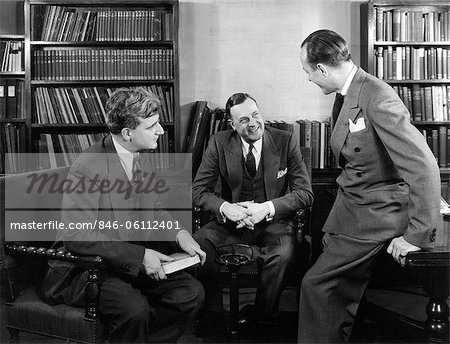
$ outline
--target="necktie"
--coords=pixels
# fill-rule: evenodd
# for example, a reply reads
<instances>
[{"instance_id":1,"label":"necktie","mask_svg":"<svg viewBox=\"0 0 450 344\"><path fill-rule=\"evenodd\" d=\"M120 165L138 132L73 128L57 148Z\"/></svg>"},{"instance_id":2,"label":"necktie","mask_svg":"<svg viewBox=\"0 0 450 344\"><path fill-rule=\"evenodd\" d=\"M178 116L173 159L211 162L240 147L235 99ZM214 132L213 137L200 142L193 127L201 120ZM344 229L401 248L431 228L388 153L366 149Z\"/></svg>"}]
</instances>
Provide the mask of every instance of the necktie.
<instances>
[{"instance_id":1,"label":"necktie","mask_svg":"<svg viewBox=\"0 0 450 344\"><path fill-rule=\"evenodd\" d=\"M135 153L133 157L132 174L132 183L136 183L141 182L143 178L142 174L142 170L140 160L139 154Z\"/></svg>"},{"instance_id":2,"label":"necktie","mask_svg":"<svg viewBox=\"0 0 450 344\"><path fill-rule=\"evenodd\" d=\"M332 111L332 125L333 129L336 123L341 109L344 101L344 97L342 94L338 93L337 92L335 99L335 100Z\"/></svg>"},{"instance_id":3,"label":"necktie","mask_svg":"<svg viewBox=\"0 0 450 344\"><path fill-rule=\"evenodd\" d=\"M249 147L249 151L246 158L246 165L247 171L253 179L256 173L256 165L255 158L252 152L253 148L254 148L253 144L250 144Z\"/></svg>"}]
</instances>

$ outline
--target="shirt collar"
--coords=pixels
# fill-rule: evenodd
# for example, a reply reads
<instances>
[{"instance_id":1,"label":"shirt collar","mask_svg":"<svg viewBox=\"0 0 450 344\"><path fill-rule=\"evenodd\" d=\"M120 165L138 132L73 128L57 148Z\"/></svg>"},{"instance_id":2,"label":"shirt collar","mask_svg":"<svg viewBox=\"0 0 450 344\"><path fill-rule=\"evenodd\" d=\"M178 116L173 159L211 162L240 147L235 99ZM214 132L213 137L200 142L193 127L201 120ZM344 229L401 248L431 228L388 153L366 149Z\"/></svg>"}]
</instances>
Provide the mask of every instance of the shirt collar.
<instances>
[{"instance_id":1,"label":"shirt collar","mask_svg":"<svg viewBox=\"0 0 450 344\"><path fill-rule=\"evenodd\" d=\"M352 69L345 82L340 94L344 96L347 95L350 85L357 71L357 66L355 65L353 65Z\"/></svg>"},{"instance_id":2,"label":"shirt collar","mask_svg":"<svg viewBox=\"0 0 450 344\"><path fill-rule=\"evenodd\" d=\"M129 168L132 167L134 154L121 145L115 138L116 137L112 136L112 141L120 160Z\"/></svg>"},{"instance_id":3,"label":"shirt collar","mask_svg":"<svg viewBox=\"0 0 450 344\"><path fill-rule=\"evenodd\" d=\"M253 143L254 148L253 151L254 154L260 155L262 151L262 136L261 138ZM249 149L249 143L247 143L241 136L241 140L243 145L243 153L245 157L248 153Z\"/></svg>"}]
</instances>

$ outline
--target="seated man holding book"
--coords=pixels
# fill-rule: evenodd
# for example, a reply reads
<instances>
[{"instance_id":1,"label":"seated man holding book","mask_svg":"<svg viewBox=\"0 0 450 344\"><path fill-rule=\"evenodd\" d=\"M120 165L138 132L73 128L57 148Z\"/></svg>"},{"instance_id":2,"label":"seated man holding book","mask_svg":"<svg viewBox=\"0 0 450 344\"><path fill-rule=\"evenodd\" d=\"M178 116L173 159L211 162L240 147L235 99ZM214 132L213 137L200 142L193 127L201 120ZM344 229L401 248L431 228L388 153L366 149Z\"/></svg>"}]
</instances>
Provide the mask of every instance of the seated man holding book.
<instances>
[{"instance_id":1,"label":"seated man holding book","mask_svg":"<svg viewBox=\"0 0 450 344\"><path fill-rule=\"evenodd\" d=\"M146 89L141 87L133 89L120 89L114 92L107 103L107 122L110 134L81 154L71 167L67 181L74 188L64 194L61 208L63 221L66 227L65 232L60 234L66 249L77 255L100 255L108 267L102 271L99 308L101 315L109 324L109 341L123 343L176 342L183 332L187 321L200 307L204 298L202 285L184 270L166 275L162 265L173 260L167 253L177 247L192 256L198 255L203 263L206 257L205 253L187 230L183 229L168 212L161 208L159 195L168 189L153 181L155 167L143 151L157 149L157 139L165 132L160 124L158 111L160 104L156 96ZM50 266L42 287L42 293L49 302L79 305L83 303L87 273L66 262L49 261ZM147 228L149 224L170 222L171 226L162 231Z\"/></svg>"},{"instance_id":2,"label":"seated man holding book","mask_svg":"<svg viewBox=\"0 0 450 344\"><path fill-rule=\"evenodd\" d=\"M216 250L219 246L241 243L255 246L254 256L261 264L261 286L257 292L255 305L247 308L247 313L257 315L265 319L271 318L277 309L287 269L293 261L295 238L291 218L295 210L312 205L313 195L309 176L297 142L293 138L292 133L272 128L266 128L255 99L247 93L236 93L229 98L226 104L226 112L230 119L232 130L218 132L211 138L193 184L193 196L195 204L214 215L214 220L208 223L193 235L207 255L206 262L199 272L199 277L205 288L206 295L205 310L212 315L222 311L222 294L218 284L219 278L219 268L215 261L218 254ZM220 194L214 192L219 179L221 187Z\"/></svg>"}]
</instances>

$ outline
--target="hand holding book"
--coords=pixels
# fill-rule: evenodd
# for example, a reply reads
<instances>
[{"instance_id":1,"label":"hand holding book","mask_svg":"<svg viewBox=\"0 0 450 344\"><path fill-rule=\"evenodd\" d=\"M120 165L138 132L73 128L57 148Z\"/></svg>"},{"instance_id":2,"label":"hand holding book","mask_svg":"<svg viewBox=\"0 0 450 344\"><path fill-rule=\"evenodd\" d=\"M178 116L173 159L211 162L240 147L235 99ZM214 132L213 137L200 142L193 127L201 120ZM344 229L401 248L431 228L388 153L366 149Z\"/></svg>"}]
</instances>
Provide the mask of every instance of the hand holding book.
<instances>
[{"instance_id":1,"label":"hand holding book","mask_svg":"<svg viewBox=\"0 0 450 344\"><path fill-rule=\"evenodd\" d=\"M200 247L200 246L191 235L187 230L180 230L177 234L177 235L176 239L180 247L183 251L187 253L191 256L195 256L198 255L200 259L202 265L203 265L206 259L206 254Z\"/></svg>"}]
</instances>

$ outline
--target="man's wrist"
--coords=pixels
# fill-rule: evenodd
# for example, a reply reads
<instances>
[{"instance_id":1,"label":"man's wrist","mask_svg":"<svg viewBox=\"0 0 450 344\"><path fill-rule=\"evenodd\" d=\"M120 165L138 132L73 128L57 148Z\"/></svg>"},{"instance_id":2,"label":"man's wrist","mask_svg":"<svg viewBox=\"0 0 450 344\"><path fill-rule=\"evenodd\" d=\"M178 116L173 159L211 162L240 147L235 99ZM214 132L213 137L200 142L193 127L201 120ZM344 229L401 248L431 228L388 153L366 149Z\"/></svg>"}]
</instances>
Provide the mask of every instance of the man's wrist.
<instances>
[{"instance_id":1,"label":"man's wrist","mask_svg":"<svg viewBox=\"0 0 450 344\"><path fill-rule=\"evenodd\" d=\"M264 203L268 206L269 212L269 213L266 217L266 221L271 221L273 218L275 214L275 208L272 201L267 201Z\"/></svg>"},{"instance_id":2,"label":"man's wrist","mask_svg":"<svg viewBox=\"0 0 450 344\"><path fill-rule=\"evenodd\" d=\"M179 237L180 233L187 232L189 235L189 232L185 229L181 229L176 235L176 241L178 245L179 243Z\"/></svg>"}]
</instances>

